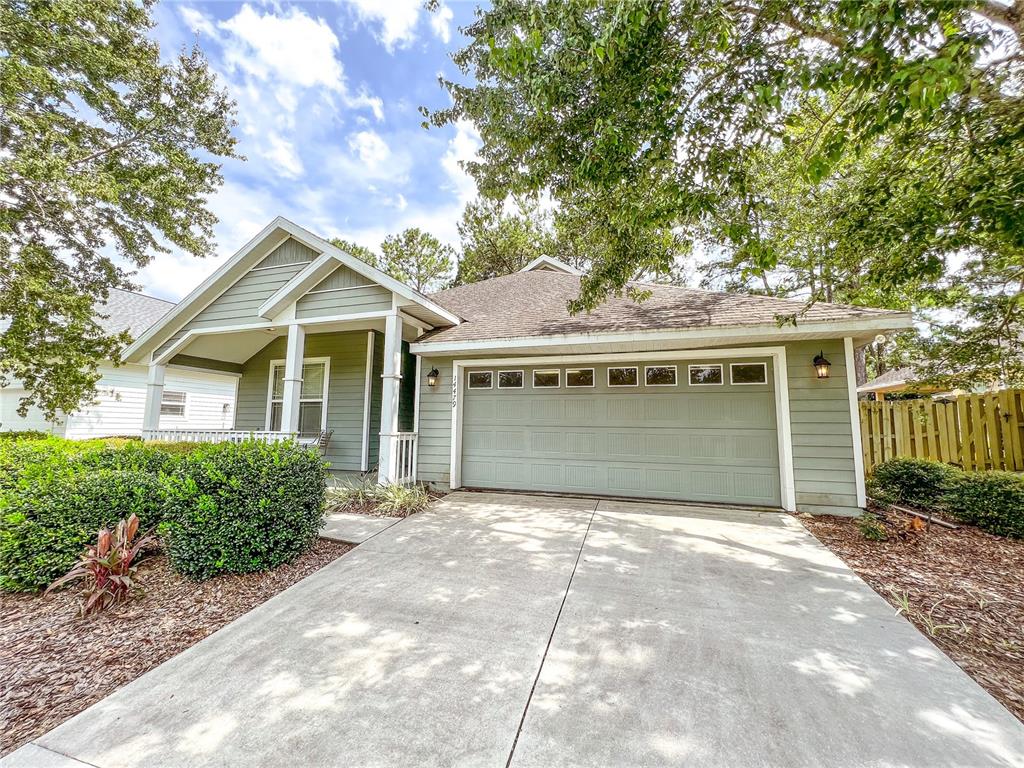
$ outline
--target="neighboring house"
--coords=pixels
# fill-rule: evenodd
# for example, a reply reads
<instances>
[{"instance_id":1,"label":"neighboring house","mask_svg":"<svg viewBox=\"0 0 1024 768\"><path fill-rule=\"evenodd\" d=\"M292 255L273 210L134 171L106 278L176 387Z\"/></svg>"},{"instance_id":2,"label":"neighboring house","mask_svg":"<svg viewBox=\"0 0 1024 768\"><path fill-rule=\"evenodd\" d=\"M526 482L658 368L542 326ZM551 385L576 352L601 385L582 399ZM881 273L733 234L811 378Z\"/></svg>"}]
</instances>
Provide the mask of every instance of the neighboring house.
<instances>
[{"instance_id":1,"label":"neighboring house","mask_svg":"<svg viewBox=\"0 0 1024 768\"><path fill-rule=\"evenodd\" d=\"M76 439L118 435L141 435L145 405L147 366L129 364L116 367L110 361L102 361L98 367L100 375L93 401L72 414L62 414L58 420L51 422L34 406L25 417L19 416L17 410L25 390L16 382L0 390L0 431L40 430ZM166 388L160 406L161 426L167 428L211 429L229 428L233 425L236 376L177 367L168 371ZM112 288L107 303L101 308L99 324L111 334L127 330L135 339L174 306L173 302Z\"/></svg>"},{"instance_id":2,"label":"neighboring house","mask_svg":"<svg viewBox=\"0 0 1024 768\"><path fill-rule=\"evenodd\" d=\"M157 413L173 365L240 375L234 427L241 432L298 433L332 432L325 454L336 471L366 471L377 465L381 482L417 480L445 488L465 487L657 498L849 513L864 505L864 485L853 367L854 349L880 334L911 327L910 314L818 303L807 309L796 326L779 324L776 317L803 308L799 301L650 285L651 298L640 304L615 296L589 314L570 316L565 303L578 295L580 277L573 268L546 257L521 272L424 296L285 219L279 217L125 351L130 363L149 366L146 429L153 440L181 436L158 428Z\"/></svg>"}]
</instances>

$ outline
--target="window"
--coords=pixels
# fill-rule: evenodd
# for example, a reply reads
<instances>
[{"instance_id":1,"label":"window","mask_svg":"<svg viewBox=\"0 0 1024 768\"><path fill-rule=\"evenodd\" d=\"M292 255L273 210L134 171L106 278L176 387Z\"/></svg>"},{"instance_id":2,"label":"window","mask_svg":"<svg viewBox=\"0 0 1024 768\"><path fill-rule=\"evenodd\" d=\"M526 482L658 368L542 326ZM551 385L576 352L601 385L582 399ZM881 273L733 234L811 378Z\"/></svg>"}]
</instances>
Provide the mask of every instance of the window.
<instances>
[{"instance_id":1,"label":"window","mask_svg":"<svg viewBox=\"0 0 1024 768\"><path fill-rule=\"evenodd\" d=\"M554 370L537 370L533 371L533 388L558 388L560 385L560 371L556 369Z\"/></svg>"},{"instance_id":2,"label":"window","mask_svg":"<svg viewBox=\"0 0 1024 768\"><path fill-rule=\"evenodd\" d=\"M710 365L690 365L688 369L689 373L689 384L695 386L723 385L723 374L722 365L718 364Z\"/></svg>"},{"instance_id":3,"label":"window","mask_svg":"<svg viewBox=\"0 0 1024 768\"><path fill-rule=\"evenodd\" d=\"M594 368L587 369L566 369L566 387L595 387Z\"/></svg>"},{"instance_id":4,"label":"window","mask_svg":"<svg viewBox=\"0 0 1024 768\"><path fill-rule=\"evenodd\" d=\"M523 388L524 384L524 373L521 369L517 371L500 371L498 375L498 388Z\"/></svg>"},{"instance_id":5,"label":"window","mask_svg":"<svg viewBox=\"0 0 1024 768\"><path fill-rule=\"evenodd\" d=\"M677 383L677 370L675 365L669 366L645 366L645 382L647 386L675 386Z\"/></svg>"},{"instance_id":6,"label":"window","mask_svg":"<svg viewBox=\"0 0 1024 768\"><path fill-rule=\"evenodd\" d=\"M730 366L731 384L738 385L765 384L767 381L766 363L733 363Z\"/></svg>"},{"instance_id":7,"label":"window","mask_svg":"<svg viewBox=\"0 0 1024 768\"><path fill-rule=\"evenodd\" d=\"M492 378L492 371L471 371L468 375L468 387L471 389L489 389L493 387Z\"/></svg>"},{"instance_id":8,"label":"window","mask_svg":"<svg viewBox=\"0 0 1024 768\"><path fill-rule=\"evenodd\" d=\"M187 400L187 393L183 392L163 390L160 408L160 415L177 416L184 416Z\"/></svg>"},{"instance_id":9,"label":"window","mask_svg":"<svg viewBox=\"0 0 1024 768\"><path fill-rule=\"evenodd\" d=\"M608 370L608 387L631 387L638 386L638 367L610 367Z\"/></svg>"},{"instance_id":10,"label":"window","mask_svg":"<svg viewBox=\"0 0 1024 768\"><path fill-rule=\"evenodd\" d=\"M326 428L326 408L328 378L328 359L307 359L302 366L302 379L299 402L299 420L298 431L304 433L319 432ZM285 361L274 361L271 365L271 386L267 428L271 430L282 430Z\"/></svg>"}]
</instances>

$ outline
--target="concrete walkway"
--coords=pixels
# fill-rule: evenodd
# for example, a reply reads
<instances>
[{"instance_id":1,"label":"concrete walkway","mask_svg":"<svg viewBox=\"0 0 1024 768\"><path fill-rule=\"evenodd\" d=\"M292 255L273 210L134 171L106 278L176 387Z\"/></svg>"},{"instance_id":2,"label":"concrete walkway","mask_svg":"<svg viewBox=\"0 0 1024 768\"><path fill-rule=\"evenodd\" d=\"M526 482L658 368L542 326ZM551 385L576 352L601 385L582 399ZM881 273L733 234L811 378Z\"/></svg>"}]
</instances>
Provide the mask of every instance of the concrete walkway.
<instances>
[{"instance_id":1,"label":"concrete walkway","mask_svg":"<svg viewBox=\"0 0 1024 768\"><path fill-rule=\"evenodd\" d=\"M397 523L402 518L388 517L379 517L350 513L337 512L326 515L324 526L320 529L320 536L324 538L351 544L360 544Z\"/></svg>"},{"instance_id":2,"label":"concrete walkway","mask_svg":"<svg viewBox=\"0 0 1024 768\"><path fill-rule=\"evenodd\" d=\"M1024 766L1024 728L791 518L775 514L566 499L457 493L425 512L395 524L346 555L48 734L1 765L100 766L653 766Z\"/></svg>"}]
</instances>

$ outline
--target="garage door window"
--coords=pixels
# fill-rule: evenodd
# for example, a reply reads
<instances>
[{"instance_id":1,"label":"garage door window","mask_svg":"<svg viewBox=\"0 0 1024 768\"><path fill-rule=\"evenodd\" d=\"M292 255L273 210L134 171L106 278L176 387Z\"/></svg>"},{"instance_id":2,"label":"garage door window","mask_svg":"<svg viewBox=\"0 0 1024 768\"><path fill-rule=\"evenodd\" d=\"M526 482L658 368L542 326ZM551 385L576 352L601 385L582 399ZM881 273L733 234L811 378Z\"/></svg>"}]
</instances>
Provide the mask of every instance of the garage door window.
<instances>
[{"instance_id":1,"label":"garage door window","mask_svg":"<svg viewBox=\"0 0 1024 768\"><path fill-rule=\"evenodd\" d=\"M689 375L689 383L693 386L715 386L723 384L723 372L722 365L718 364L710 365L692 365L688 367Z\"/></svg>"},{"instance_id":2,"label":"garage door window","mask_svg":"<svg viewBox=\"0 0 1024 768\"><path fill-rule=\"evenodd\" d=\"M491 389L493 385L492 371L471 371L468 376L468 385L470 389Z\"/></svg>"},{"instance_id":3,"label":"garage door window","mask_svg":"<svg viewBox=\"0 0 1024 768\"><path fill-rule=\"evenodd\" d=\"M556 369L554 370L535 370L533 373L533 388L537 389L542 388L558 388L560 385L560 371Z\"/></svg>"},{"instance_id":4,"label":"garage door window","mask_svg":"<svg viewBox=\"0 0 1024 768\"><path fill-rule=\"evenodd\" d=\"M765 384L767 381L766 363L735 363L730 365L731 383L735 385L742 385Z\"/></svg>"},{"instance_id":5,"label":"garage door window","mask_svg":"<svg viewBox=\"0 0 1024 768\"><path fill-rule=\"evenodd\" d=\"M566 369L566 386L571 388L582 387L595 387L594 369Z\"/></svg>"},{"instance_id":6,"label":"garage door window","mask_svg":"<svg viewBox=\"0 0 1024 768\"><path fill-rule=\"evenodd\" d=\"M507 388L520 389L524 387L524 372L520 370L518 371L500 371L498 375L498 387L503 389Z\"/></svg>"},{"instance_id":7,"label":"garage door window","mask_svg":"<svg viewBox=\"0 0 1024 768\"><path fill-rule=\"evenodd\" d=\"M638 371L637 367L610 367L608 370L608 387L633 387L638 386Z\"/></svg>"},{"instance_id":8,"label":"garage door window","mask_svg":"<svg viewBox=\"0 0 1024 768\"><path fill-rule=\"evenodd\" d=\"M645 369L645 384L648 386L675 386L677 383L677 370L675 365L670 366L647 366Z\"/></svg>"}]
</instances>

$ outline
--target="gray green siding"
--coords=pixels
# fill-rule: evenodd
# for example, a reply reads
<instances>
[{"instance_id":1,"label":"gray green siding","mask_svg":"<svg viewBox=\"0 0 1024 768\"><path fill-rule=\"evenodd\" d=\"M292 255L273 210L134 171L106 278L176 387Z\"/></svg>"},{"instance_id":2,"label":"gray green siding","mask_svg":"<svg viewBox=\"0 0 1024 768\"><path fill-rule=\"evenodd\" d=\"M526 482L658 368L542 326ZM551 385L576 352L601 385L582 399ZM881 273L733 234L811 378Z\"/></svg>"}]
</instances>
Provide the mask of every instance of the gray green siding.
<instances>
[{"instance_id":1,"label":"gray green siding","mask_svg":"<svg viewBox=\"0 0 1024 768\"><path fill-rule=\"evenodd\" d=\"M796 500L798 509L813 512L848 513L856 510L856 487L852 433L843 341L836 339L827 341L797 342L786 345ZM418 454L418 476L421 481L445 487L450 479L452 398L452 359L424 357L421 364ZM821 350L833 365L831 378L824 380L816 379L811 360ZM436 366L441 374L439 384L433 388L426 386L426 372ZM643 362L642 353L636 359Z\"/></svg>"},{"instance_id":2,"label":"gray green siding","mask_svg":"<svg viewBox=\"0 0 1024 768\"><path fill-rule=\"evenodd\" d=\"M382 334L373 331L374 341L371 377L371 393L369 426L368 467L372 468L377 465L379 457L379 441L381 422L382 389L383 383L382 379L384 356L384 338Z\"/></svg>"},{"instance_id":3,"label":"gray green siding","mask_svg":"<svg viewBox=\"0 0 1024 768\"><path fill-rule=\"evenodd\" d=\"M798 510L813 512L835 512L835 507L847 510L856 508L856 483L845 352L842 339L786 344L796 498ZM820 350L832 364L830 379L818 380L811 362Z\"/></svg>"},{"instance_id":4,"label":"gray green siding","mask_svg":"<svg viewBox=\"0 0 1024 768\"><path fill-rule=\"evenodd\" d=\"M334 470L359 470L361 461L367 336L365 330L345 333L311 334L305 337L304 357L330 357L327 411L327 427L333 434L325 456ZM286 338L279 337L245 363L239 382L235 429L263 430L266 426L270 364L274 360L284 360L286 351ZM374 442L371 438L370 447L372 451Z\"/></svg>"},{"instance_id":5,"label":"gray green siding","mask_svg":"<svg viewBox=\"0 0 1024 768\"><path fill-rule=\"evenodd\" d=\"M262 322L267 320L258 314L259 307L271 296L306 266L306 262L317 254L296 241L288 240L269 255L255 268L244 275L215 300L184 325L164 344L156 351L158 355L182 337L190 330Z\"/></svg>"},{"instance_id":6,"label":"gray green siding","mask_svg":"<svg viewBox=\"0 0 1024 768\"><path fill-rule=\"evenodd\" d=\"M296 305L296 317L302 319L360 312L389 311L392 306L392 293L388 290L342 265L324 280L299 299Z\"/></svg>"}]
</instances>

